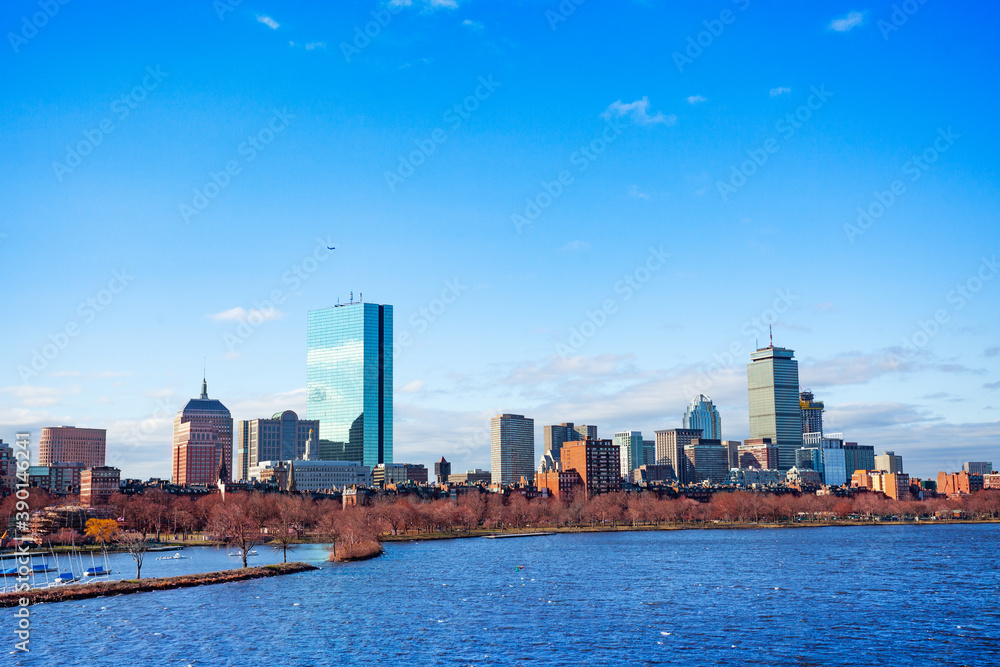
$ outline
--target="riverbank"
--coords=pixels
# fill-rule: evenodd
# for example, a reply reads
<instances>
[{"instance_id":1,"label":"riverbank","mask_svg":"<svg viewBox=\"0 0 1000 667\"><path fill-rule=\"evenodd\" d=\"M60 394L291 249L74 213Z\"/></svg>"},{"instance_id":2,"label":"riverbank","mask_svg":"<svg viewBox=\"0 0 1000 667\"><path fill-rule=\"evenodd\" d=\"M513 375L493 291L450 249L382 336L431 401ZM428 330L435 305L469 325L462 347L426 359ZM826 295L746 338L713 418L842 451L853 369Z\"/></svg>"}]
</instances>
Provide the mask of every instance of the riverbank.
<instances>
[{"instance_id":1,"label":"riverbank","mask_svg":"<svg viewBox=\"0 0 1000 667\"><path fill-rule=\"evenodd\" d=\"M46 603L52 603L153 591L177 589L271 577L317 570L315 566L299 562L288 563L173 577L74 584L68 584L54 588L36 589L21 592L0 594L0 608L18 606L24 598L30 605Z\"/></svg>"},{"instance_id":2,"label":"riverbank","mask_svg":"<svg viewBox=\"0 0 1000 667\"><path fill-rule=\"evenodd\" d=\"M1000 519L970 519L966 520L881 521L852 521L846 520L756 523L724 522L648 525L607 525L559 527L549 526L539 526L521 529L503 529L495 530L479 529L441 533L409 533L394 535L383 535L380 539L384 542L399 542L433 540L479 538L495 536L515 536L536 534L541 531L560 534L586 533L631 532L690 530L772 529L843 527L880 526L922 526L988 524L1000 523Z\"/></svg>"}]
</instances>

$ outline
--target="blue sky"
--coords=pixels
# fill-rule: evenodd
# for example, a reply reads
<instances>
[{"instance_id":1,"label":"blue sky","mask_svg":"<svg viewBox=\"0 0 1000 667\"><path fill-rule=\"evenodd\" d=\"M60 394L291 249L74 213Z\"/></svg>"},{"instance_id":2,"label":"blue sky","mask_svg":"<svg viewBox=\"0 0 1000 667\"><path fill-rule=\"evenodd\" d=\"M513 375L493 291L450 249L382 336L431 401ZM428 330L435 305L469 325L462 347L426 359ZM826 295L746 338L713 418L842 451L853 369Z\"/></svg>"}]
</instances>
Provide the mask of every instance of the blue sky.
<instances>
[{"instance_id":1,"label":"blue sky","mask_svg":"<svg viewBox=\"0 0 1000 667\"><path fill-rule=\"evenodd\" d=\"M0 260L4 264L0 437L59 423L108 428L109 460L131 477L168 476L172 414L198 392L204 358L211 392L241 420L304 407L306 311L358 296L395 306L396 337L411 336L395 360L395 459L429 463L444 454L459 469L489 466L488 417L502 410L535 417L537 456L545 423L596 423L606 438L619 430L676 427L693 393L708 393L720 407L725 438L748 438L745 363L772 320L776 343L796 350L802 384L826 402L828 431L903 454L908 472L927 476L970 459L1000 460L1000 280L994 263L998 248L997 8L971 2L915 2L896 12L892 3L635 2L447 1L308 3L182 2L166 7L69 2L43 18L38 4L17 0L0 9L0 120Z\"/></svg>"}]
</instances>

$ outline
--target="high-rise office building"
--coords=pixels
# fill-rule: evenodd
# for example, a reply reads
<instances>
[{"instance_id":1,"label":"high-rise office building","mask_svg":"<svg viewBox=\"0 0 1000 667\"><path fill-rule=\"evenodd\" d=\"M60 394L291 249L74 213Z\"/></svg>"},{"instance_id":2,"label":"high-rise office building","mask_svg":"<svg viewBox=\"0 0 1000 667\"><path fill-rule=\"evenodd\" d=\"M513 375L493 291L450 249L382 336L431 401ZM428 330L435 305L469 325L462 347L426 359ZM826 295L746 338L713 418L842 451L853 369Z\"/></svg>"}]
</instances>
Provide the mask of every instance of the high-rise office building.
<instances>
[{"instance_id":1,"label":"high-rise office building","mask_svg":"<svg viewBox=\"0 0 1000 667\"><path fill-rule=\"evenodd\" d=\"M691 444L692 440L702 436L702 431L698 429L671 429L655 431L655 449L657 465L670 465L673 470L673 477L681 484L688 484L689 476L687 472L687 458L684 452L686 446Z\"/></svg>"},{"instance_id":2,"label":"high-rise office building","mask_svg":"<svg viewBox=\"0 0 1000 667\"><path fill-rule=\"evenodd\" d=\"M309 312L307 320L307 418L319 421L318 458L325 460L358 461L369 467L393 461L393 306L358 302L346 304Z\"/></svg>"},{"instance_id":3,"label":"high-rise office building","mask_svg":"<svg viewBox=\"0 0 1000 667\"><path fill-rule=\"evenodd\" d=\"M694 438L691 443L684 447L688 476L688 483L699 484L703 483L720 484L725 481L729 468L729 460L728 449L717 439Z\"/></svg>"},{"instance_id":4,"label":"high-rise office building","mask_svg":"<svg viewBox=\"0 0 1000 667\"><path fill-rule=\"evenodd\" d=\"M534 420L521 415L511 414L502 414L491 419L491 483L508 484L517 484L523 476L530 480L534 478Z\"/></svg>"},{"instance_id":5,"label":"high-rise office building","mask_svg":"<svg viewBox=\"0 0 1000 667\"><path fill-rule=\"evenodd\" d=\"M560 450L562 443L597 438L597 427L593 425L581 425L577 426L573 423L563 423L556 425L545 425L543 431L544 445L543 454L551 454L552 459L556 462L560 461Z\"/></svg>"},{"instance_id":6,"label":"high-rise office building","mask_svg":"<svg viewBox=\"0 0 1000 667\"><path fill-rule=\"evenodd\" d=\"M803 435L803 449L797 450L796 466L800 468L807 467L821 473L824 483L831 486L839 486L846 485L854 471L847 473L847 457L842 434L829 434L825 436L819 433L808 433ZM811 460L811 464L806 462Z\"/></svg>"},{"instance_id":7,"label":"high-rise office building","mask_svg":"<svg viewBox=\"0 0 1000 667\"><path fill-rule=\"evenodd\" d=\"M227 482L231 481L233 465L233 420L229 411L219 400L209 398L207 391L207 382L203 379L201 396L190 400L176 415L173 428L172 482L179 485L204 484L216 484L220 478Z\"/></svg>"},{"instance_id":8,"label":"high-rise office building","mask_svg":"<svg viewBox=\"0 0 1000 667\"><path fill-rule=\"evenodd\" d=\"M614 444L619 448L620 460L620 473L622 478L629 480L632 478L632 471L638 468L644 464L643 451L643 441L641 431L625 431L616 433L614 437Z\"/></svg>"},{"instance_id":9,"label":"high-rise office building","mask_svg":"<svg viewBox=\"0 0 1000 667\"><path fill-rule=\"evenodd\" d=\"M771 346L752 352L747 370L748 376L750 439L770 438L779 450L779 469L787 470L795 465L795 451L802 446L802 426L799 390L798 366L793 350Z\"/></svg>"},{"instance_id":10,"label":"high-rise office building","mask_svg":"<svg viewBox=\"0 0 1000 667\"><path fill-rule=\"evenodd\" d=\"M870 445L860 445L854 442L848 442L844 444L845 462L845 472L847 479L851 479L854 472L858 470L869 471L875 469L875 462L874 447Z\"/></svg>"},{"instance_id":11,"label":"high-rise office building","mask_svg":"<svg viewBox=\"0 0 1000 667\"><path fill-rule=\"evenodd\" d=\"M895 455L893 451L884 451L882 455L875 455L874 469L877 470L895 474L904 472L903 467L902 456Z\"/></svg>"},{"instance_id":12,"label":"high-rise office building","mask_svg":"<svg viewBox=\"0 0 1000 667\"><path fill-rule=\"evenodd\" d=\"M39 466L48 466L62 462L69 463L74 462L83 464L84 468L105 466L106 429L63 427L42 428L39 444Z\"/></svg>"},{"instance_id":13,"label":"high-rise office building","mask_svg":"<svg viewBox=\"0 0 1000 667\"><path fill-rule=\"evenodd\" d=\"M964 472L971 474L986 475L994 471L992 462L964 462L962 468Z\"/></svg>"},{"instance_id":14,"label":"high-rise office building","mask_svg":"<svg viewBox=\"0 0 1000 667\"><path fill-rule=\"evenodd\" d=\"M683 417L683 429L701 429L705 438L720 440L722 438L721 431L721 421L718 411L709 397L701 394L692 399Z\"/></svg>"},{"instance_id":15,"label":"high-rise office building","mask_svg":"<svg viewBox=\"0 0 1000 667\"><path fill-rule=\"evenodd\" d=\"M731 470L740 468L740 459L739 450L743 443L737 440L723 440L721 444L726 448L728 457L728 469Z\"/></svg>"},{"instance_id":16,"label":"high-rise office building","mask_svg":"<svg viewBox=\"0 0 1000 667\"><path fill-rule=\"evenodd\" d=\"M294 411L287 410L276 414L269 419L240 420L237 426L237 451L236 478L243 480L249 479L249 469L264 461L280 460L285 461L304 458L307 441L311 432L319 432L319 421L300 419ZM318 452L311 452L318 459Z\"/></svg>"},{"instance_id":17,"label":"high-rise office building","mask_svg":"<svg viewBox=\"0 0 1000 667\"><path fill-rule=\"evenodd\" d=\"M656 465L656 459L655 440L643 440L643 465Z\"/></svg>"},{"instance_id":18,"label":"high-rise office building","mask_svg":"<svg viewBox=\"0 0 1000 667\"><path fill-rule=\"evenodd\" d=\"M801 431L803 435L807 433L823 433L823 422L822 418L825 404L821 401L815 401L813 393L809 389L799 393L799 400L801 419Z\"/></svg>"}]
</instances>

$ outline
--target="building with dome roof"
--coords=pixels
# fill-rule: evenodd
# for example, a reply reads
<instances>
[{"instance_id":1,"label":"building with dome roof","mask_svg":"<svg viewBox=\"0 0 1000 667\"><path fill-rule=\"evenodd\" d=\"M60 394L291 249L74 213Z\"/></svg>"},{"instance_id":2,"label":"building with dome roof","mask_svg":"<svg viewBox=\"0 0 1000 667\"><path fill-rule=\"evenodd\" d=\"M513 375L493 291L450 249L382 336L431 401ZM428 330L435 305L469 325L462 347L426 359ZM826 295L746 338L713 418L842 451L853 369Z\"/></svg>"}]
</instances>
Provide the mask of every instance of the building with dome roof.
<instances>
[{"instance_id":1,"label":"building with dome roof","mask_svg":"<svg viewBox=\"0 0 1000 667\"><path fill-rule=\"evenodd\" d=\"M172 468L172 483L182 486L197 484L215 485L221 479L226 482L231 482L233 447L233 420L230 412L219 400L208 398L207 381L203 378L201 397L190 400L175 417L173 431Z\"/></svg>"},{"instance_id":2,"label":"building with dome roof","mask_svg":"<svg viewBox=\"0 0 1000 667\"><path fill-rule=\"evenodd\" d=\"M250 470L264 461L304 459L307 441L311 432L320 433L320 421L300 419L295 411L285 410L268 419L240 420L237 426L237 454L236 473L240 480L251 480ZM313 454L318 458L318 447L314 447Z\"/></svg>"}]
</instances>

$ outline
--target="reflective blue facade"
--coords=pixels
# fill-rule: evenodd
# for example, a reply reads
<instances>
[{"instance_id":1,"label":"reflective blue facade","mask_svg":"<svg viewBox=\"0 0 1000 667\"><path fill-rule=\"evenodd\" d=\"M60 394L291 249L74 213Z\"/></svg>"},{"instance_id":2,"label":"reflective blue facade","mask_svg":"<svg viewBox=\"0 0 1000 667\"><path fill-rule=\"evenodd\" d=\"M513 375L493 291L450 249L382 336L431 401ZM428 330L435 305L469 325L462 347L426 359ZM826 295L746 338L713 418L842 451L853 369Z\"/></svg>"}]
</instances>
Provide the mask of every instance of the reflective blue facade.
<instances>
[{"instance_id":1,"label":"reflective blue facade","mask_svg":"<svg viewBox=\"0 0 1000 667\"><path fill-rule=\"evenodd\" d=\"M367 466L392 462L393 430L392 390L393 386L392 358L393 344L392 306L367 303L355 303L308 312L307 329L307 418L320 421L318 452L319 459L357 461Z\"/></svg>"}]
</instances>

